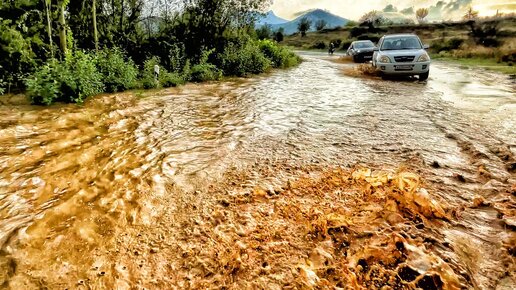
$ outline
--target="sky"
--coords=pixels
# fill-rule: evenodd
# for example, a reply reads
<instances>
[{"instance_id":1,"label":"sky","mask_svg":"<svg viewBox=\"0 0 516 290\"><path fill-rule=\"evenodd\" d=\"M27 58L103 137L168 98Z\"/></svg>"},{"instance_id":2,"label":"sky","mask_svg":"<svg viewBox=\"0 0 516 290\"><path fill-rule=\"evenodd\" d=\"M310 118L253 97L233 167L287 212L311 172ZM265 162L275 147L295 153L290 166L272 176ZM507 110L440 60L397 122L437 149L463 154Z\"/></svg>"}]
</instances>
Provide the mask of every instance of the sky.
<instances>
[{"instance_id":1,"label":"sky","mask_svg":"<svg viewBox=\"0 0 516 290\"><path fill-rule=\"evenodd\" d=\"M365 13L372 10L382 10L390 3L399 10L411 7L418 8L424 7L426 8L433 7L437 9L447 9L443 15L449 15L450 19L454 15L472 6L475 10L479 11L481 16L495 15L497 8L502 12L516 12L516 0L442 0L447 4L453 2L451 6L439 5L437 0L364 0L273 0L272 10L279 16L287 19L291 19L295 18L298 12L319 8L327 10L335 14L349 19L356 20ZM461 7L458 9L454 8Z\"/></svg>"}]
</instances>

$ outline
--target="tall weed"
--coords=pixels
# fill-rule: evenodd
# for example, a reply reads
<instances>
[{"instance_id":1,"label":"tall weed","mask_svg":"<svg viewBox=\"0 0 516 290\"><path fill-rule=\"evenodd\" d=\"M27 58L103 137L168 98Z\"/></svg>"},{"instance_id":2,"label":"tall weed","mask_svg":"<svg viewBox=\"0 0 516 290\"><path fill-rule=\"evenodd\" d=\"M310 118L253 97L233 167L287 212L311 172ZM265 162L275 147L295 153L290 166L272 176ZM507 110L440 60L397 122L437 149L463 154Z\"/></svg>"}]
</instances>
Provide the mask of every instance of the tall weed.
<instances>
[{"instance_id":1,"label":"tall weed","mask_svg":"<svg viewBox=\"0 0 516 290\"><path fill-rule=\"evenodd\" d=\"M273 41L269 40L262 40L257 43L260 49L267 58L270 59L274 68L286 68L294 66L300 63L301 59L297 55L286 48L280 46Z\"/></svg>"},{"instance_id":2,"label":"tall weed","mask_svg":"<svg viewBox=\"0 0 516 290\"><path fill-rule=\"evenodd\" d=\"M102 77L95 64L95 59L90 55L81 51L75 51L66 55L64 61L51 60L42 66L26 79L27 92L33 103L48 105L57 101L81 103L88 97L100 93L104 91L104 85L102 81Z\"/></svg>"},{"instance_id":3,"label":"tall weed","mask_svg":"<svg viewBox=\"0 0 516 290\"><path fill-rule=\"evenodd\" d=\"M250 74L257 74L265 72L272 66L271 61L267 59L256 43L252 41L249 41L241 46L232 43L228 44L222 53L218 55L220 59L222 69L225 75L232 76L246 76Z\"/></svg>"},{"instance_id":4,"label":"tall weed","mask_svg":"<svg viewBox=\"0 0 516 290\"><path fill-rule=\"evenodd\" d=\"M136 85L138 73L138 69L132 60L127 58L124 52L117 48L112 49L106 49L99 52L96 57L96 62L99 72L102 74L106 92L115 92L124 91L129 89L133 89Z\"/></svg>"}]
</instances>

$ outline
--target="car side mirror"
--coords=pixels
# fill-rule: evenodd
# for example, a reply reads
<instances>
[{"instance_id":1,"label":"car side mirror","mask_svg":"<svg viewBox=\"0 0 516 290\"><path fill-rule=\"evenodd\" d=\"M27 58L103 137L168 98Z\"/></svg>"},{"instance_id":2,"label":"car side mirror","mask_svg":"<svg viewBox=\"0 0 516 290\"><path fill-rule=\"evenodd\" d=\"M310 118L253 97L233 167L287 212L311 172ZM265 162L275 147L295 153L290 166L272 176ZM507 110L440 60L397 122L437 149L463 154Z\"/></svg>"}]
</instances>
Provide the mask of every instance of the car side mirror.
<instances>
[{"instance_id":1,"label":"car side mirror","mask_svg":"<svg viewBox=\"0 0 516 290\"><path fill-rule=\"evenodd\" d=\"M430 48L431 47L427 44L426 43L423 47L425 50Z\"/></svg>"},{"instance_id":2,"label":"car side mirror","mask_svg":"<svg viewBox=\"0 0 516 290\"><path fill-rule=\"evenodd\" d=\"M373 50L374 51L379 51L379 48L378 47L374 47Z\"/></svg>"}]
</instances>

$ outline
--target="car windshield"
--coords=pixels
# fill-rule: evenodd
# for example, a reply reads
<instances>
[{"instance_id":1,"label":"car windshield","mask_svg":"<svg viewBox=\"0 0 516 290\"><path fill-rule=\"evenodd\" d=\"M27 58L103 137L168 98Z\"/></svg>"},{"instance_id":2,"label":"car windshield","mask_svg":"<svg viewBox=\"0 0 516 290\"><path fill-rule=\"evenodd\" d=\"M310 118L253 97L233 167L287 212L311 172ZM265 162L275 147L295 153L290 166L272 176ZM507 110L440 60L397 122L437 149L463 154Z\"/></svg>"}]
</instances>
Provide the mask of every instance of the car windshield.
<instances>
[{"instance_id":1,"label":"car windshield","mask_svg":"<svg viewBox=\"0 0 516 290\"><path fill-rule=\"evenodd\" d=\"M398 37L386 38L383 43L381 49L382 50L395 50L416 49L421 49L422 47L421 43L418 38L413 36L408 36L410 37Z\"/></svg>"},{"instance_id":2,"label":"car windshield","mask_svg":"<svg viewBox=\"0 0 516 290\"><path fill-rule=\"evenodd\" d=\"M354 47L359 49L363 48L367 48L374 47L374 44L371 42L357 42L354 46Z\"/></svg>"}]
</instances>

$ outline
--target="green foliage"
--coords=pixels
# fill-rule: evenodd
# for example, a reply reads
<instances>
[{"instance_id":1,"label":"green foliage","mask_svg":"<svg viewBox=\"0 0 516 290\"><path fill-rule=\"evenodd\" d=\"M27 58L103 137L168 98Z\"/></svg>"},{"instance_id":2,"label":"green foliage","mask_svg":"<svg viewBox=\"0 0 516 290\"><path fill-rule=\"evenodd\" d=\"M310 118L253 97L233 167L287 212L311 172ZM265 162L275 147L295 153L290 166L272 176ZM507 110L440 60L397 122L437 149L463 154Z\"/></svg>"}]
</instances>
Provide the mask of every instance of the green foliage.
<instances>
[{"instance_id":1,"label":"green foliage","mask_svg":"<svg viewBox=\"0 0 516 290\"><path fill-rule=\"evenodd\" d=\"M301 36L303 37L306 36L306 32L309 30L310 30L312 23L308 18L304 17L303 17L298 24L298 31L301 32Z\"/></svg>"},{"instance_id":2,"label":"green foliage","mask_svg":"<svg viewBox=\"0 0 516 290\"><path fill-rule=\"evenodd\" d=\"M160 77L159 80L161 86L166 88L167 87L175 87L184 84L185 82L184 76L176 72L167 72L163 73L160 73Z\"/></svg>"},{"instance_id":3,"label":"green foliage","mask_svg":"<svg viewBox=\"0 0 516 290\"><path fill-rule=\"evenodd\" d=\"M200 58L199 63L191 67L190 71L190 80L196 82L210 81L217 80L221 79L224 73L213 64L208 62L209 58L215 52L215 48L210 50L203 50Z\"/></svg>"},{"instance_id":4,"label":"green foliage","mask_svg":"<svg viewBox=\"0 0 516 290\"><path fill-rule=\"evenodd\" d=\"M214 65L210 63L202 63L200 64L194 65L191 70L191 74L190 76L192 81L197 82L209 81L218 80L222 78L222 71L221 71Z\"/></svg>"},{"instance_id":5,"label":"green foliage","mask_svg":"<svg viewBox=\"0 0 516 290\"><path fill-rule=\"evenodd\" d=\"M245 76L249 74L258 74L267 71L271 66L271 61L265 57L257 43L253 41L248 41L242 45L231 43L228 44L224 50L219 56L221 64L221 67L225 75L234 76Z\"/></svg>"},{"instance_id":6,"label":"green foliage","mask_svg":"<svg viewBox=\"0 0 516 290\"><path fill-rule=\"evenodd\" d=\"M271 60L273 68L286 68L294 66L300 63L301 59L295 54L286 48L279 45L273 41L269 40L263 40L259 41L259 45L260 49L267 58Z\"/></svg>"},{"instance_id":7,"label":"green foliage","mask_svg":"<svg viewBox=\"0 0 516 290\"><path fill-rule=\"evenodd\" d=\"M58 79L58 72L60 64L57 60L51 60L51 61L42 66L33 74L26 80L26 85L28 94L34 104L44 104L49 105L56 101L61 95L60 88L61 85Z\"/></svg>"},{"instance_id":8,"label":"green foliage","mask_svg":"<svg viewBox=\"0 0 516 290\"><path fill-rule=\"evenodd\" d=\"M135 88L138 74L138 69L132 60L127 58L125 54L118 48L112 49L105 49L99 52L96 58L96 61L99 72L102 74L106 92L117 92Z\"/></svg>"},{"instance_id":9,"label":"green foliage","mask_svg":"<svg viewBox=\"0 0 516 290\"><path fill-rule=\"evenodd\" d=\"M315 25L316 26L316 30L319 31L323 30L325 27L326 29L327 23L324 19L321 19L317 21Z\"/></svg>"},{"instance_id":10,"label":"green foliage","mask_svg":"<svg viewBox=\"0 0 516 290\"><path fill-rule=\"evenodd\" d=\"M433 52L439 53L442 51L449 51L457 49L459 49L462 44L464 43L464 39L458 38L452 38L446 41L439 40L432 43L430 48L431 48Z\"/></svg>"},{"instance_id":11,"label":"green foliage","mask_svg":"<svg viewBox=\"0 0 516 290\"><path fill-rule=\"evenodd\" d=\"M354 27L358 26L358 22L350 20L350 21L347 22L345 26L348 27Z\"/></svg>"},{"instance_id":12,"label":"green foliage","mask_svg":"<svg viewBox=\"0 0 516 290\"><path fill-rule=\"evenodd\" d=\"M184 82L188 79L187 75L191 72L189 72L189 62L185 65L183 74L176 72L169 72L162 66L158 57L151 57L144 62L143 69L141 72L141 83L144 89L151 89L165 87L173 87L186 83ZM156 79L154 69L155 65L157 65L160 67L160 71L158 79Z\"/></svg>"},{"instance_id":13,"label":"green foliage","mask_svg":"<svg viewBox=\"0 0 516 290\"><path fill-rule=\"evenodd\" d=\"M180 43L176 43L172 44L169 50L169 65L168 69L171 71L178 72L185 67L187 61L186 56L184 44Z\"/></svg>"},{"instance_id":14,"label":"green foliage","mask_svg":"<svg viewBox=\"0 0 516 290\"><path fill-rule=\"evenodd\" d=\"M103 92L104 88L102 80L102 76L96 68L94 57L81 51L76 51L75 53L68 55L65 61L65 67L62 73L64 74L68 73L70 75L65 75L72 81L67 82L68 88L62 88L62 90L65 94L64 97L70 99L70 101L79 103L83 102L86 98ZM66 95L67 91L69 95Z\"/></svg>"},{"instance_id":15,"label":"green foliage","mask_svg":"<svg viewBox=\"0 0 516 290\"><path fill-rule=\"evenodd\" d=\"M143 0L119 1L97 0L95 7L91 0L62 1L36 0L0 1L0 94L6 92L6 88L16 92L26 89L35 104L50 104L57 101L68 102L83 102L87 97L102 92L117 92L137 87L152 88L175 86L191 80L195 81L216 80L225 75L244 76L263 72L272 67L288 67L299 63L299 58L287 50L277 46L276 42L262 42L254 39L274 39L279 42L285 37L283 29L273 33L269 25L256 32L253 25L253 14L247 12L263 10L269 2L265 0L250 0L235 5L234 1L220 0L196 0L186 1L180 10L168 9L176 5L165 1L147 1ZM154 65L160 65L160 73L156 81L154 73ZM97 37L93 33L93 23L98 23ZM99 48L99 52L83 53ZM147 7L151 14L143 13ZM307 29L312 25L308 20Z\"/></svg>"},{"instance_id":16,"label":"green foliage","mask_svg":"<svg viewBox=\"0 0 516 290\"><path fill-rule=\"evenodd\" d=\"M475 21L473 20L468 22L471 30L471 35L474 40L477 44L482 45L486 47L498 47L502 44L497 37L500 32L499 21Z\"/></svg>"},{"instance_id":17,"label":"green foliage","mask_svg":"<svg viewBox=\"0 0 516 290\"><path fill-rule=\"evenodd\" d=\"M64 61L52 60L38 69L30 76L26 79L27 93L34 103L48 105L56 101L81 103L88 97L103 92L104 88L102 81L102 77L95 64L95 60L92 56L81 51L67 54Z\"/></svg>"},{"instance_id":18,"label":"green foliage","mask_svg":"<svg viewBox=\"0 0 516 290\"><path fill-rule=\"evenodd\" d=\"M257 38L261 40L264 39L269 39L271 38L273 34L271 25L267 24L266 24L256 29L256 34Z\"/></svg>"},{"instance_id":19,"label":"green foliage","mask_svg":"<svg viewBox=\"0 0 516 290\"><path fill-rule=\"evenodd\" d=\"M314 43L311 47L311 48L316 49L325 49L326 47L326 43L325 45L324 41L318 41Z\"/></svg>"},{"instance_id":20,"label":"green foliage","mask_svg":"<svg viewBox=\"0 0 516 290\"><path fill-rule=\"evenodd\" d=\"M285 30L282 29L278 30L278 31L274 33L273 39L277 42L278 42L278 43L283 41L284 39L284 31Z\"/></svg>"},{"instance_id":21,"label":"green foliage","mask_svg":"<svg viewBox=\"0 0 516 290\"><path fill-rule=\"evenodd\" d=\"M346 40L342 42L341 50L342 49L343 50L347 50L351 45L353 41L354 40Z\"/></svg>"},{"instance_id":22,"label":"green foliage","mask_svg":"<svg viewBox=\"0 0 516 290\"><path fill-rule=\"evenodd\" d=\"M20 27L27 28L22 24L18 25L12 21L0 18L0 65L3 69L0 72L0 78L12 85L16 86L19 80L23 79L27 72L31 71L36 65L35 56L36 56L31 46L33 45L33 39L27 37L20 31Z\"/></svg>"}]
</instances>

